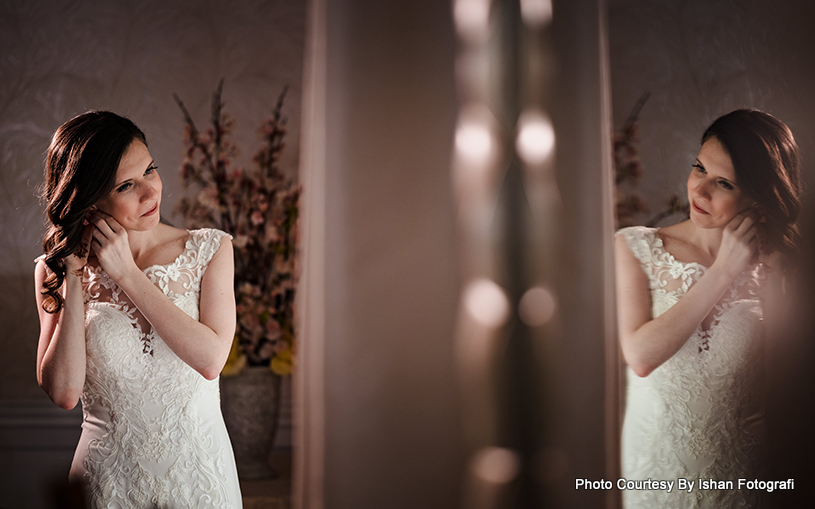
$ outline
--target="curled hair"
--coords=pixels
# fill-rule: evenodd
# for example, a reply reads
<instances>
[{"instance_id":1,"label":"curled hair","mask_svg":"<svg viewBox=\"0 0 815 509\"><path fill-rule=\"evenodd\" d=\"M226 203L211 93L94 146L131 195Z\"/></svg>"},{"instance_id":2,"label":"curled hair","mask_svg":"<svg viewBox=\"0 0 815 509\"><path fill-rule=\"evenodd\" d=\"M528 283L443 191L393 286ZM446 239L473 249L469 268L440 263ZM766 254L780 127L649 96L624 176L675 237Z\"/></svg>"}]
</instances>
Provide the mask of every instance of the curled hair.
<instances>
[{"instance_id":1,"label":"curled hair","mask_svg":"<svg viewBox=\"0 0 815 509\"><path fill-rule=\"evenodd\" d=\"M702 143L714 137L720 142L730 157L734 167L736 181L740 189L756 202L765 221L764 230L769 247L780 252L787 257L796 258L800 237L797 223L801 209L800 157L798 147L791 131L786 124L770 114L754 109L743 109L734 111L715 120L702 136Z\"/></svg>"},{"instance_id":2,"label":"curled hair","mask_svg":"<svg viewBox=\"0 0 815 509\"><path fill-rule=\"evenodd\" d=\"M66 276L65 258L75 253L81 245L85 218L91 207L112 192L121 158L133 141L138 140L147 145L142 131L128 119L107 111L89 111L70 120L57 129L49 147L44 170L45 178L41 194L47 212L47 230L43 241L44 261L50 271L43 284L42 292L44 296L43 309L49 313L59 312L63 305L63 298L59 291Z\"/></svg>"}]
</instances>

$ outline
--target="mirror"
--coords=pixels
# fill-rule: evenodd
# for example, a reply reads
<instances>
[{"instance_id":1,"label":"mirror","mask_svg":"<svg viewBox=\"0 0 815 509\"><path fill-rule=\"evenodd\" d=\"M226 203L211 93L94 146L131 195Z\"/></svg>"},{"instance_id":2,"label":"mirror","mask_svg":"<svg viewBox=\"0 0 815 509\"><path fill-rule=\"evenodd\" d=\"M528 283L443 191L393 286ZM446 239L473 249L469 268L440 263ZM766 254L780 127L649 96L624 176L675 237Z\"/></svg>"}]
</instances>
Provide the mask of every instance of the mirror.
<instances>
[{"instance_id":1,"label":"mirror","mask_svg":"<svg viewBox=\"0 0 815 509\"><path fill-rule=\"evenodd\" d=\"M719 116L740 108L759 108L783 120L791 128L804 159L803 173L804 189L812 179L807 172L807 155L814 151L812 118L815 108L810 92L815 81L815 66L804 57L815 47L815 39L805 21L813 8L804 2L789 2L782 6L755 1L726 4L694 0L680 3L637 0L610 0L608 6L610 62L614 124L617 130L618 196L619 227L633 224L667 226L682 220L688 197L686 181L699 152L702 132ZM703 467L703 478L726 482L694 490L702 500L725 500L731 496L751 500L766 488L739 485L739 465L714 472ZM646 469L647 458L640 457L624 458L632 441L645 436L629 428L630 436L623 435L623 475L656 478L657 468ZM702 457L705 442L714 438L700 435L687 450L674 450L664 439L659 450L648 450L655 464L673 454ZM627 418L634 422L638 396L643 380L629 371L623 400ZM691 444L690 436L698 431L699 422L680 420L694 412L672 414L678 421L671 423L677 440ZM680 489L679 482L697 477L699 472L688 471L674 475L674 491ZM650 500L670 500L666 487L656 486ZM622 492L633 503L637 487ZM723 419L707 413L705 419ZM774 470L780 476L790 468ZM630 466L637 462L641 470Z\"/></svg>"}]
</instances>

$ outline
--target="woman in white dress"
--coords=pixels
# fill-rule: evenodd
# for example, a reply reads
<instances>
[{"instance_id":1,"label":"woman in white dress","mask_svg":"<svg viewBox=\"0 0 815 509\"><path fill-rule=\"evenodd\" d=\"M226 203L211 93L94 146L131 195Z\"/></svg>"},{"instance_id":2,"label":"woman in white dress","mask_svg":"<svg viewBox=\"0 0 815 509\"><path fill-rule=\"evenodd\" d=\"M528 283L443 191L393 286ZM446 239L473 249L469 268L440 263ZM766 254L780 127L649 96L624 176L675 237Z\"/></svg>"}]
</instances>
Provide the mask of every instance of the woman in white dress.
<instances>
[{"instance_id":1,"label":"woman in white dress","mask_svg":"<svg viewBox=\"0 0 815 509\"><path fill-rule=\"evenodd\" d=\"M619 231L616 237L616 257L619 337L627 369L626 407L622 441L623 477L629 481L663 480L675 482L671 490L641 484L623 492L625 508L679 507L755 507L759 503L756 490L739 489L738 479L754 480L759 473L762 424L761 366L764 312L771 295L782 294L784 274L795 255L798 234L796 224L800 208L799 158L797 145L788 127L773 116L756 110L737 110L716 120L703 135L702 145L687 182L691 219L666 228L631 227ZM733 481L732 487L717 481Z\"/></svg>"},{"instance_id":2,"label":"woman in white dress","mask_svg":"<svg viewBox=\"0 0 815 509\"><path fill-rule=\"evenodd\" d=\"M38 259L35 271L37 302L41 327L37 359L37 380L55 404L71 410L81 398L83 406L82 432L70 473L70 479L84 483L90 507L241 508L240 490L232 450L220 410L218 377L228 355L236 324L231 237L217 230L184 231L159 222L162 183L142 132L129 120L109 112L92 111L66 122L55 133L47 155L43 193L49 223L44 243L44 255Z\"/></svg>"}]
</instances>

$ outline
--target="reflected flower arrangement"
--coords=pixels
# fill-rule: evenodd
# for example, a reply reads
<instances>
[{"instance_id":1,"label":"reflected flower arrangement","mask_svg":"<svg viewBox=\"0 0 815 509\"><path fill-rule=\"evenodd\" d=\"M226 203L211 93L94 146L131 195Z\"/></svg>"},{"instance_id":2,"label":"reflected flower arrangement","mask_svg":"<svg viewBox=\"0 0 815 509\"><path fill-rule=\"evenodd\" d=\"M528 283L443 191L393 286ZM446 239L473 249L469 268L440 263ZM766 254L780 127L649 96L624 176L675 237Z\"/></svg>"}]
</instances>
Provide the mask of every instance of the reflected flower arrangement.
<instances>
[{"instance_id":1,"label":"reflected flower arrangement","mask_svg":"<svg viewBox=\"0 0 815 509\"><path fill-rule=\"evenodd\" d=\"M267 365L278 375L290 375L295 344L294 329L294 297L297 278L298 202L302 188L280 171L278 164L286 132L286 118L281 113L286 90L281 93L271 116L260 126L261 146L254 156L252 170L235 167L234 160L238 152L231 135L235 121L223 111L222 79L212 99L211 125L203 132L198 129L182 101L174 96L183 113L185 121L185 156L180 175L186 194L178 203L177 210L187 228L212 227L228 232L233 236L235 260L235 287L237 314L236 335L223 375L237 374L247 365Z\"/></svg>"},{"instance_id":2,"label":"reflected flower arrangement","mask_svg":"<svg viewBox=\"0 0 815 509\"><path fill-rule=\"evenodd\" d=\"M638 100L625 122L621 130L613 133L613 157L615 172L615 196L616 206L615 215L618 229L643 224L638 218L649 211L648 203L642 197L637 189L637 185L643 174L643 166L640 158L639 145L639 115L651 92L645 92ZM682 200L678 194L673 193L666 202L666 208L643 223L647 226L655 226L665 219L677 214L682 215L686 220L689 216L689 203Z\"/></svg>"},{"instance_id":3,"label":"reflected flower arrangement","mask_svg":"<svg viewBox=\"0 0 815 509\"><path fill-rule=\"evenodd\" d=\"M636 186L642 175L643 169L638 148L639 138L637 119L638 111L630 116L621 130L613 135L613 151L615 174L616 202L616 209L617 227L620 228L637 225L639 215L648 211L648 205L636 190Z\"/></svg>"}]
</instances>

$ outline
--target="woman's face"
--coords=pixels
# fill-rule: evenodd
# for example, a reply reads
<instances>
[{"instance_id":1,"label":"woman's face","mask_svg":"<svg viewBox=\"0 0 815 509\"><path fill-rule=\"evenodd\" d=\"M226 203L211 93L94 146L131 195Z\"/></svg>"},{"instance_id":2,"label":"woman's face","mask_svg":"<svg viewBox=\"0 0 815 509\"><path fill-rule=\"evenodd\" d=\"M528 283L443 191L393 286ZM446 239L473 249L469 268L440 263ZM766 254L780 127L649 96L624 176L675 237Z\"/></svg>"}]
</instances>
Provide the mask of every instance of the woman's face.
<instances>
[{"instance_id":1,"label":"woman's face","mask_svg":"<svg viewBox=\"0 0 815 509\"><path fill-rule=\"evenodd\" d=\"M737 185L734 168L730 157L718 140L714 136L704 143L698 155L687 182L688 194L690 205L690 217L694 224L702 228L720 228L726 226L735 215L750 207L754 201L741 191Z\"/></svg>"},{"instance_id":2,"label":"woman's face","mask_svg":"<svg viewBox=\"0 0 815 509\"><path fill-rule=\"evenodd\" d=\"M140 140L134 140L123 155L117 173L114 188L108 196L97 203L97 209L111 216L127 230L146 231L157 225L160 217L160 207L162 183L152 158L146 146Z\"/></svg>"}]
</instances>

